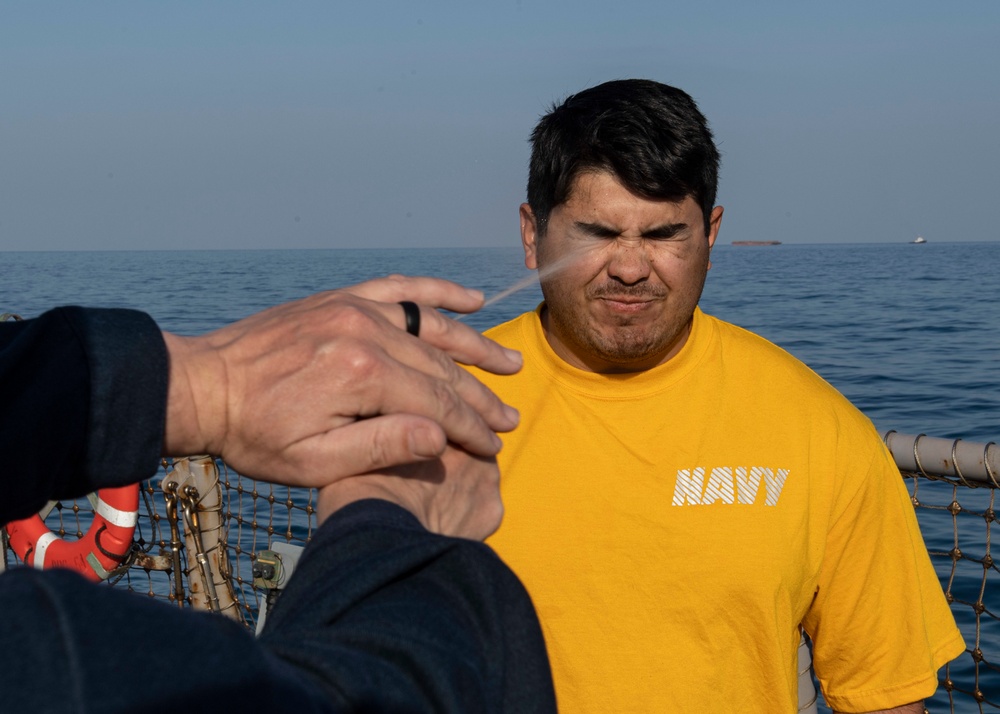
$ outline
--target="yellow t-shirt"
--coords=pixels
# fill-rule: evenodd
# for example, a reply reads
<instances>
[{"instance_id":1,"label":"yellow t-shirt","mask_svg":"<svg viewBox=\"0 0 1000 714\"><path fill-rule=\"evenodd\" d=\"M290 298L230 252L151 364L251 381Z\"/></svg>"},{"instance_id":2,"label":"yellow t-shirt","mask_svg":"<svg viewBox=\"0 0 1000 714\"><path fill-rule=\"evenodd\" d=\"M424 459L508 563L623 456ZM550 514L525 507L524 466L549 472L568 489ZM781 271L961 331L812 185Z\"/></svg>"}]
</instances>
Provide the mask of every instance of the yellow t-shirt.
<instances>
[{"instance_id":1,"label":"yellow t-shirt","mask_svg":"<svg viewBox=\"0 0 1000 714\"><path fill-rule=\"evenodd\" d=\"M843 711L872 711L921 699L935 691L937 669L965 648L927 555L904 483L870 422L839 393L792 356L762 338L697 311L689 340L676 358L650 371L627 375L599 375L576 369L557 357L545 340L536 311L488 331L490 338L524 353L525 369L512 377L473 372L523 415L519 428L506 436L500 460L506 519L489 542L524 581L538 609L549 649L562 713L642 712L794 712L797 707L797 653L800 623L814 639L814 664L828 703Z\"/></svg>"}]
</instances>

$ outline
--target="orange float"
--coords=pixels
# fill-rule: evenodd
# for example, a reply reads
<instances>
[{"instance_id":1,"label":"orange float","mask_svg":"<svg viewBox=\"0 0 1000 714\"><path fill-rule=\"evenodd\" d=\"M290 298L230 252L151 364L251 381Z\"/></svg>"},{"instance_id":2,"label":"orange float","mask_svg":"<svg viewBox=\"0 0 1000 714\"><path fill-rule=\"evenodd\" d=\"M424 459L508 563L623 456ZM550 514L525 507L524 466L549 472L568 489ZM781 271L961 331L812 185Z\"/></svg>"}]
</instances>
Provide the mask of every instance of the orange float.
<instances>
[{"instance_id":1,"label":"orange float","mask_svg":"<svg viewBox=\"0 0 1000 714\"><path fill-rule=\"evenodd\" d=\"M25 519L11 522L6 525L10 546L25 565L40 568L64 567L77 571L94 582L107 579L111 571L118 567L129 553L137 520L139 489L138 483L127 486L100 490L91 499L94 506L94 517L85 535L80 539L71 541L60 538L47 527L39 514Z\"/></svg>"}]
</instances>

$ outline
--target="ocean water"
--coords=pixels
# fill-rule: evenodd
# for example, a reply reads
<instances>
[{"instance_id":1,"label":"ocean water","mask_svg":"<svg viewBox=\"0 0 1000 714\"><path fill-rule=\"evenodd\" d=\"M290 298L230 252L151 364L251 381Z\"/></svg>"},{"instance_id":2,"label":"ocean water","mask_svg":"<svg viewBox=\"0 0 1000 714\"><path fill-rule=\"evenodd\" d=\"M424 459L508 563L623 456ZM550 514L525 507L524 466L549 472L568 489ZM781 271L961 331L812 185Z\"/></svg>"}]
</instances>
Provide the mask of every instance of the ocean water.
<instances>
[{"instance_id":1,"label":"ocean water","mask_svg":"<svg viewBox=\"0 0 1000 714\"><path fill-rule=\"evenodd\" d=\"M1000 243L786 245L771 247L717 246L701 305L708 312L757 332L796 355L849 397L880 428L983 441L1000 438L1000 280ZM0 311L32 316L58 304L131 307L149 311L165 329L188 335L209 330L279 302L394 272L447 277L494 295L530 275L522 265L519 248L490 249L114 252L0 252ZM536 285L531 285L466 320L481 330L534 307L542 297Z\"/></svg>"},{"instance_id":2,"label":"ocean water","mask_svg":"<svg viewBox=\"0 0 1000 714\"><path fill-rule=\"evenodd\" d=\"M985 442L1000 441L1000 243L936 243L918 244L785 245L769 247L717 246L701 305L705 311L761 334L796 355L851 399L880 429ZM210 330L274 304L394 272L446 277L495 295L531 275L523 266L519 247L497 249L458 249L103 252L0 252L0 311L31 317L59 304L130 307L147 311L167 330L190 335ZM542 297L536 283L528 286L465 320L481 330L535 307ZM930 551L945 552L953 547L953 523L946 511L921 511L917 514ZM1000 625L995 618L983 626L981 646L994 665L1000 664ZM983 579L980 575L959 575L952 591L973 600ZM982 530L963 534L962 548L982 551ZM980 685L993 701L1000 702L1000 673ZM969 644L975 631L974 616L963 610L957 615ZM956 667L952 677L971 687L972 667ZM968 699L955 701L955 711L979 712L979 706ZM951 573L947 557L934 560L944 583ZM948 700L939 691L930 711L948 711ZM993 604L1000 595L1000 583L992 581ZM985 491L970 501L984 505Z\"/></svg>"}]
</instances>

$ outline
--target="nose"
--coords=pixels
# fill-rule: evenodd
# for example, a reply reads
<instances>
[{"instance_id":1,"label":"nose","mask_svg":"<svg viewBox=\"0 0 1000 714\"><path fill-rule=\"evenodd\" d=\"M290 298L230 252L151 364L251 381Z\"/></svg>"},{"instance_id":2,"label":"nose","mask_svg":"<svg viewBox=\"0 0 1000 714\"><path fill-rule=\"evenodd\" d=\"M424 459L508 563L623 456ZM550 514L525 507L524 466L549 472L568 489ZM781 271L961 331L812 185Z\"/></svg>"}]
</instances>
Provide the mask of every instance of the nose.
<instances>
[{"instance_id":1,"label":"nose","mask_svg":"<svg viewBox=\"0 0 1000 714\"><path fill-rule=\"evenodd\" d=\"M650 260L647 254L646 241L641 238L631 238L619 236L609 248L611 252L607 265L607 271L609 276L617 279L625 284L635 284L648 278L651 270Z\"/></svg>"}]
</instances>

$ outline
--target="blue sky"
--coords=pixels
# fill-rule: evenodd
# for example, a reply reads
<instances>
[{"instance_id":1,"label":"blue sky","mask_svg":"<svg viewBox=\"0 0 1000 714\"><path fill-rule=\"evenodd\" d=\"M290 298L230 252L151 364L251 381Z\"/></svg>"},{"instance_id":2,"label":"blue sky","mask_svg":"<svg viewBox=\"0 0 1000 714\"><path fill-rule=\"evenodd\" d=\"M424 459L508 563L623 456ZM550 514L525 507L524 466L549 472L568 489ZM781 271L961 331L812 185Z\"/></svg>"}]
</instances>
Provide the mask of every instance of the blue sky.
<instances>
[{"instance_id":1,"label":"blue sky","mask_svg":"<svg viewBox=\"0 0 1000 714\"><path fill-rule=\"evenodd\" d=\"M1000 240L993 214L1000 189L1000 2L982 0L947 4L926 1L753 3L733 2L460 2L0 2L0 250L44 250L500 246L518 244L517 206L523 199L529 134L540 113L568 94L608 79L645 76L684 88L696 98L713 126L723 157L719 202L727 208L719 241L772 239L787 242L906 242L920 233L932 241Z\"/></svg>"}]
</instances>

